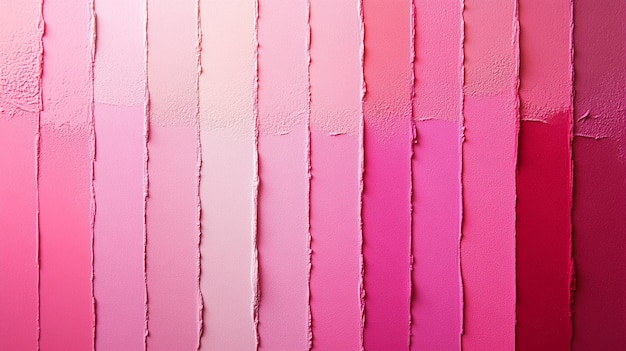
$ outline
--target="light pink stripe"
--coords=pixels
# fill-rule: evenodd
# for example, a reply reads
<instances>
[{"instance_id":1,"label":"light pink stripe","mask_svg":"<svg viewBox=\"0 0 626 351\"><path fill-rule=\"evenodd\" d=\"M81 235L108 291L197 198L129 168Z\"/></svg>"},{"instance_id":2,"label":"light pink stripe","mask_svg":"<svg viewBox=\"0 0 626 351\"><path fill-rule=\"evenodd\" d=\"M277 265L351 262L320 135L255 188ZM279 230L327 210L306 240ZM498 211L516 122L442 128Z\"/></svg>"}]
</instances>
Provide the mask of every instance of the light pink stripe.
<instances>
[{"instance_id":1,"label":"light pink stripe","mask_svg":"<svg viewBox=\"0 0 626 351\"><path fill-rule=\"evenodd\" d=\"M94 319L92 289L92 227L93 213L92 190L93 141L92 128L92 66L93 62L92 49L93 29L92 5L90 1L46 0L43 7L45 24L42 92L43 96L43 111L41 115L41 135L39 173L40 228L40 314L40 346L42 350L89 350L93 348Z\"/></svg>"},{"instance_id":2,"label":"light pink stripe","mask_svg":"<svg viewBox=\"0 0 626 351\"><path fill-rule=\"evenodd\" d=\"M363 4L365 31L364 77L367 89L363 108L364 118L364 164L363 221L365 305L364 347L368 350L405 350L409 348L410 334L410 296L411 278L410 274L411 236L411 163L413 131L411 118L412 74L411 58L412 54L411 0L365 0Z\"/></svg>"},{"instance_id":3,"label":"light pink stripe","mask_svg":"<svg viewBox=\"0 0 626 351\"><path fill-rule=\"evenodd\" d=\"M94 99L96 103L94 113L96 140L96 156L94 168L94 186L96 205L94 232L94 293L97 317L96 332L96 349L140 350L144 347L146 310L144 268L144 163L145 141L144 134L145 118L144 107L146 78L145 63L146 10L144 1L103 0L95 2L95 10L97 17L97 36L94 69Z\"/></svg>"},{"instance_id":4,"label":"light pink stripe","mask_svg":"<svg viewBox=\"0 0 626 351\"><path fill-rule=\"evenodd\" d=\"M326 0L311 2L311 30L312 34L311 53L311 227L312 244L311 301L314 350L361 350L361 317L359 287L361 278L360 269L360 152L359 131L361 116L361 23L358 0Z\"/></svg>"},{"instance_id":5,"label":"light pink stripe","mask_svg":"<svg viewBox=\"0 0 626 351\"><path fill-rule=\"evenodd\" d=\"M259 220L258 235L260 294L259 324L260 350L306 350L309 346L309 241L308 120L309 115L308 48L308 9L306 0L281 0L262 2L259 7L258 37L259 41L259 70L258 113L259 137L258 142L260 183L259 194Z\"/></svg>"},{"instance_id":6,"label":"light pink stripe","mask_svg":"<svg viewBox=\"0 0 626 351\"><path fill-rule=\"evenodd\" d=\"M0 287L0 345L7 350L36 350L38 345L38 254L37 209L37 168L38 118L40 109L41 41L43 30L41 19L41 1L17 1L0 2L0 13L6 14L0 22L0 59L2 63L2 77L0 84Z\"/></svg>"},{"instance_id":7,"label":"light pink stripe","mask_svg":"<svg viewBox=\"0 0 626 351\"><path fill-rule=\"evenodd\" d=\"M519 126L517 103L517 66L518 54L516 1L466 0L464 16L465 24L465 103L464 110L466 138L463 148L463 195L464 199L461 253L464 299L464 326L462 340L462 349L475 350L496 349L505 351L515 349L515 305L516 299L515 260L515 179L517 156L517 133Z\"/></svg>"},{"instance_id":8,"label":"light pink stripe","mask_svg":"<svg viewBox=\"0 0 626 351\"><path fill-rule=\"evenodd\" d=\"M202 202L201 285L204 306L201 350L252 350L256 348L255 302L256 278L256 193L257 173L255 136L256 120L255 108L256 86L256 4L255 0L235 1L210 0L201 2L202 42L202 74L200 78L200 89L202 160L201 189Z\"/></svg>"},{"instance_id":9,"label":"light pink stripe","mask_svg":"<svg viewBox=\"0 0 626 351\"><path fill-rule=\"evenodd\" d=\"M146 264L148 295L148 332L147 345L150 350L196 350L199 344L201 303L199 288L199 168L198 77L199 70L198 11L197 1L187 0L173 6L168 2L148 1L148 85L150 96L150 127L148 145L149 160L148 165L149 188L146 212L146 229L147 233Z\"/></svg>"},{"instance_id":10,"label":"light pink stripe","mask_svg":"<svg viewBox=\"0 0 626 351\"><path fill-rule=\"evenodd\" d=\"M96 327L96 348L115 350L142 350L144 345L145 313L144 248L143 240L144 223L143 219L144 203L143 191L144 175L144 106L125 107L102 104L95 104L96 155L94 187L96 196L97 206L94 230L94 295L96 299L97 322Z\"/></svg>"}]
</instances>

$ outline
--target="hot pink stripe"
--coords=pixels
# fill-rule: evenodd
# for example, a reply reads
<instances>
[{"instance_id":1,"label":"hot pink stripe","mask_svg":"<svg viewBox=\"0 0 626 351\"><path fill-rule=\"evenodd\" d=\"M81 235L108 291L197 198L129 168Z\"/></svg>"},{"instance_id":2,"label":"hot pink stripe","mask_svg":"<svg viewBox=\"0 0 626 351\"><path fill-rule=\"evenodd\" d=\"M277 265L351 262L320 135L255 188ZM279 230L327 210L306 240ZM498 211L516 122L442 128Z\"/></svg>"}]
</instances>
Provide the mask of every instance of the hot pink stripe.
<instances>
[{"instance_id":1,"label":"hot pink stripe","mask_svg":"<svg viewBox=\"0 0 626 351\"><path fill-rule=\"evenodd\" d=\"M575 136L573 144L574 166L573 243L576 271L576 286L573 309L573 335L572 350L579 351L594 349L603 350L618 350L626 348L626 255L626 216L626 112L624 104L626 94L626 21L626 3L622 1L600 1L576 0L574 4L575 98Z\"/></svg>"},{"instance_id":2,"label":"hot pink stripe","mask_svg":"<svg viewBox=\"0 0 626 351\"><path fill-rule=\"evenodd\" d=\"M0 56L2 75L0 82L0 287L0 344L6 350L36 350L38 346L38 242L37 219L37 148L38 116L40 108L40 85L41 39L43 32L40 1L1 1L0 14L20 14L3 16L0 26Z\"/></svg>"},{"instance_id":3,"label":"hot pink stripe","mask_svg":"<svg viewBox=\"0 0 626 351\"><path fill-rule=\"evenodd\" d=\"M199 70L198 1L187 0L172 6L169 2L148 1L148 85L150 96L150 125L148 145L148 173L149 187L146 214L146 231L147 235L146 264L148 299L148 332L147 345L150 350L196 350L199 344L201 303L199 287L199 170L198 76Z\"/></svg>"},{"instance_id":4,"label":"hot pink stripe","mask_svg":"<svg viewBox=\"0 0 626 351\"><path fill-rule=\"evenodd\" d=\"M258 29L259 51L258 127L259 131L258 146L260 179L258 213L258 232L260 301L258 330L261 350L306 350L310 342L309 327L310 318L309 297L309 233L308 118L309 114L308 51L308 0L281 0L260 3Z\"/></svg>"},{"instance_id":5,"label":"hot pink stripe","mask_svg":"<svg viewBox=\"0 0 626 351\"><path fill-rule=\"evenodd\" d=\"M460 2L415 0L415 17L414 104L413 117L416 121L417 141L414 145L413 168L413 284L412 299L411 350L460 350L460 344L463 308L462 304L459 253L461 210L461 183L460 174L461 152L462 50L462 11Z\"/></svg>"},{"instance_id":6,"label":"hot pink stripe","mask_svg":"<svg viewBox=\"0 0 626 351\"><path fill-rule=\"evenodd\" d=\"M458 122L435 120L417 121L417 142L414 147L413 166L413 263L412 337L411 350L460 350L462 315L462 306L459 253L461 188L460 183L460 127Z\"/></svg>"},{"instance_id":7,"label":"hot pink stripe","mask_svg":"<svg viewBox=\"0 0 626 351\"><path fill-rule=\"evenodd\" d=\"M44 48L42 92L43 104L39 166L40 240L40 329L40 346L42 350L66 350L75 349L88 350L93 348L94 321L92 287L92 222L93 218L92 183L93 142L92 129L92 29L91 2L50 0L44 3L43 12L46 28L43 40ZM68 21L68 16L74 20Z\"/></svg>"},{"instance_id":8,"label":"hot pink stripe","mask_svg":"<svg viewBox=\"0 0 626 351\"><path fill-rule=\"evenodd\" d=\"M357 0L328 0L311 2L311 29L312 33L311 62L311 233L312 240L311 303L314 350L361 350L361 318L359 286L361 280L360 263L360 244L361 240L360 221L360 149L359 132L361 116L361 21Z\"/></svg>"},{"instance_id":9,"label":"hot pink stripe","mask_svg":"<svg viewBox=\"0 0 626 351\"><path fill-rule=\"evenodd\" d=\"M364 105L364 144L365 162L363 205L363 248L365 271L365 318L364 345L366 349L408 349L410 335L410 280L411 203L411 149L412 145L411 100L412 85L411 74L411 1L403 0L390 1L376 0L365 0L363 4L365 31L364 77L367 89Z\"/></svg>"}]
</instances>

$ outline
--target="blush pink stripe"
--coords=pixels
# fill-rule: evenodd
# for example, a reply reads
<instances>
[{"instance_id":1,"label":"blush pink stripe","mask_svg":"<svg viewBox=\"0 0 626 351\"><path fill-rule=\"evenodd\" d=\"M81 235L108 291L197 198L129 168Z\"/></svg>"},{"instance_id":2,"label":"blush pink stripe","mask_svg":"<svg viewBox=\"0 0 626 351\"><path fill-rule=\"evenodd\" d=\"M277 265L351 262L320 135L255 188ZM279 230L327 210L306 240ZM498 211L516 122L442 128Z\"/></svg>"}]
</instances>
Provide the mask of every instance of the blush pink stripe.
<instances>
[{"instance_id":1,"label":"blush pink stripe","mask_svg":"<svg viewBox=\"0 0 626 351\"><path fill-rule=\"evenodd\" d=\"M361 279L360 266L360 164L361 80L362 71L360 55L361 39L361 21L357 0L328 0L311 2L311 30L312 34L311 53L311 220L312 254L311 291L312 329L314 337L314 350L361 350L361 317L359 287Z\"/></svg>"},{"instance_id":2,"label":"blush pink stripe","mask_svg":"<svg viewBox=\"0 0 626 351\"><path fill-rule=\"evenodd\" d=\"M259 350L307 350L310 342L309 273L309 205L308 118L309 114L308 49L308 2L304 0L279 0L260 3L259 9L258 32L259 48L258 57L259 77L258 100L258 146L260 183L258 211L258 237L260 298L258 331L260 340Z\"/></svg>"},{"instance_id":3,"label":"blush pink stripe","mask_svg":"<svg viewBox=\"0 0 626 351\"><path fill-rule=\"evenodd\" d=\"M201 308L199 284L199 166L198 80L199 68L198 2L189 0L179 2L174 6L167 2L150 0L147 5L148 9L148 86L150 94L150 117L148 147L148 171L149 187L146 211L146 265L148 300L148 329L147 346L149 350L195 350L199 347Z\"/></svg>"}]
</instances>

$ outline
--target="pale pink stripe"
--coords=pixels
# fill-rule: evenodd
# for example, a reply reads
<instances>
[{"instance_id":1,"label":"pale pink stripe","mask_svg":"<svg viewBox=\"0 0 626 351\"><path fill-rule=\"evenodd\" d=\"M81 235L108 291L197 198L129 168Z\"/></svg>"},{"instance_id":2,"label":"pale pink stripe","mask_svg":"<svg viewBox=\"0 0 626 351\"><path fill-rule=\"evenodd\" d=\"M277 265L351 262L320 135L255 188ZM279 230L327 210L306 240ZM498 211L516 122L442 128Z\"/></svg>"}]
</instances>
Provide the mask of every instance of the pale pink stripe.
<instances>
[{"instance_id":1,"label":"pale pink stripe","mask_svg":"<svg viewBox=\"0 0 626 351\"><path fill-rule=\"evenodd\" d=\"M314 350L361 350L361 315L359 289L360 279L360 183L359 179L360 157L359 129L361 117L361 25L358 0L325 0L311 2L311 30L312 34L311 53L311 230L312 243L311 300L313 342Z\"/></svg>"},{"instance_id":2,"label":"pale pink stripe","mask_svg":"<svg viewBox=\"0 0 626 351\"><path fill-rule=\"evenodd\" d=\"M201 350L254 350L256 346L255 306L256 272L255 240L256 228L256 189L257 175L255 135L256 119L255 108L256 84L256 4L255 0L235 1L211 0L201 2L202 46L202 73L200 79L200 104L202 156L201 192L202 200L201 286L204 305Z\"/></svg>"},{"instance_id":3,"label":"pale pink stripe","mask_svg":"<svg viewBox=\"0 0 626 351\"><path fill-rule=\"evenodd\" d=\"M308 0L279 0L262 2L259 6L258 36L259 44L259 64L258 116L259 134L258 145L260 186L259 190L258 235L260 291L259 322L258 328L261 350L306 350L309 345L309 322L310 318L309 297L309 237L308 119L309 115L308 48Z\"/></svg>"},{"instance_id":4,"label":"pale pink stripe","mask_svg":"<svg viewBox=\"0 0 626 351\"><path fill-rule=\"evenodd\" d=\"M94 68L94 99L96 103L94 113L96 141L96 158L94 168L94 185L96 208L94 231L94 293L97 317L96 332L96 348L114 350L140 350L144 348L146 310L144 268L144 210L145 98L146 72L145 67L146 1L101 0L94 3L97 17L97 46Z\"/></svg>"},{"instance_id":5,"label":"pale pink stripe","mask_svg":"<svg viewBox=\"0 0 626 351\"><path fill-rule=\"evenodd\" d=\"M148 146L148 169L149 187L146 211L146 265L148 300L148 330L147 347L151 350L196 350L199 344L201 303L199 285L199 166L198 77L199 69L198 2L190 0L179 2L174 6L168 2L149 0L148 5L148 85L150 96L150 122Z\"/></svg>"},{"instance_id":6,"label":"pale pink stripe","mask_svg":"<svg viewBox=\"0 0 626 351\"><path fill-rule=\"evenodd\" d=\"M96 155L94 187L97 205L94 232L94 295L96 299L97 322L96 327L96 347L107 350L142 350L144 345L145 312L144 249L143 239L144 225L143 217L144 199L144 106L125 107L102 104L95 104Z\"/></svg>"}]
</instances>

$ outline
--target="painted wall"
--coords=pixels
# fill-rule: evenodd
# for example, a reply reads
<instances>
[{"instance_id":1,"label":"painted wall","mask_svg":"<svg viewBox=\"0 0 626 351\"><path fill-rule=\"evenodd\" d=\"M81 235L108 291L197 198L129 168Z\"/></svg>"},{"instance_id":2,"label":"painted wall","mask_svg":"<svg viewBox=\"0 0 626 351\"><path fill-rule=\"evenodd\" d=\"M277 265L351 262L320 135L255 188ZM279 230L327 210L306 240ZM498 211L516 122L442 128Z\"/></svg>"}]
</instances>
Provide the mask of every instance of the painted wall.
<instances>
[{"instance_id":1,"label":"painted wall","mask_svg":"<svg viewBox=\"0 0 626 351\"><path fill-rule=\"evenodd\" d=\"M184 0L173 3L160 0L4 0L0 2L0 349L5 350L451 350L606 351L626 349L626 49L626 3L607 0Z\"/></svg>"}]
</instances>

